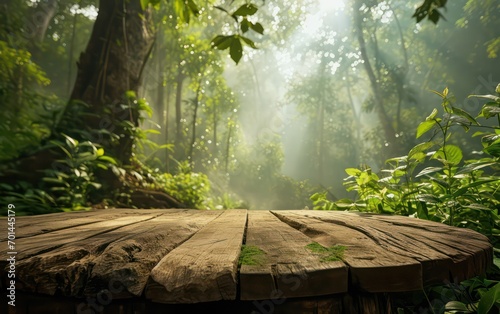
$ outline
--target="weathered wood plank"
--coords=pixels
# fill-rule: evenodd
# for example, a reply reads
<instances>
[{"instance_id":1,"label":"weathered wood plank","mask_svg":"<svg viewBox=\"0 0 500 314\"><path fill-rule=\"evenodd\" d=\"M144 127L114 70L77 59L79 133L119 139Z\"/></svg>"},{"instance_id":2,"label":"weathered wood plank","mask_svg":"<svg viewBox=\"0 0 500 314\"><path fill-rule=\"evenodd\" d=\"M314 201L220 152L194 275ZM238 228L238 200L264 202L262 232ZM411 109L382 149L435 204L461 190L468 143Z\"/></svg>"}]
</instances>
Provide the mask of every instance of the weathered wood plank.
<instances>
[{"instance_id":1,"label":"weathered wood plank","mask_svg":"<svg viewBox=\"0 0 500 314\"><path fill-rule=\"evenodd\" d=\"M405 226L406 230L404 231L406 235L411 235L435 250L447 255L452 259L454 264L451 266L449 280L456 282L479 275L484 274L493 262L493 247L486 236L472 230L465 228L458 228L435 222L421 219L416 219L399 216L377 215L372 215L362 214L368 219L375 221L379 220L388 222L396 226ZM426 233L415 232L415 230L421 230Z\"/></svg>"},{"instance_id":2,"label":"weathered wood plank","mask_svg":"<svg viewBox=\"0 0 500 314\"><path fill-rule=\"evenodd\" d=\"M453 227L430 221L423 221L406 217L366 214L362 213L330 212L317 211L302 213L308 216L317 217L325 221L333 223L344 223L351 228L356 228L364 231L373 237L386 249L401 255L410 256L423 264L424 285L437 284L451 280L458 282L485 273L492 260L492 247L485 236L468 229Z\"/></svg>"},{"instance_id":3,"label":"weathered wood plank","mask_svg":"<svg viewBox=\"0 0 500 314\"><path fill-rule=\"evenodd\" d=\"M319 256L315 255L305 247L313 241L297 230L282 222L268 211L249 211L246 235L246 245L257 247L265 253L258 265L242 265L240 271L240 300L262 300L266 299L315 296L345 292L347 291L348 273L346 265L342 261L321 262Z\"/></svg>"},{"instance_id":4,"label":"weathered wood plank","mask_svg":"<svg viewBox=\"0 0 500 314\"><path fill-rule=\"evenodd\" d=\"M18 280L23 286L23 290L53 295L57 293L69 296L81 296L85 294L95 297L101 291L106 290L114 299L141 295L151 270L163 256L220 214L220 212L205 213L197 210L183 210L171 215L165 215L155 216L151 219L143 220L136 224L128 225L61 246L58 250L42 253L28 259L22 260L18 265Z\"/></svg>"},{"instance_id":5,"label":"weathered wood plank","mask_svg":"<svg viewBox=\"0 0 500 314\"><path fill-rule=\"evenodd\" d=\"M161 213L156 213L150 214L147 212L139 213L137 211L135 215L124 216L117 214L113 219L77 226L67 229L61 229L46 233L40 234L27 238L23 238L16 240L17 260L21 260L28 257L38 254L56 249L65 244L73 242L79 243L82 240L126 226L148 220L161 215ZM8 251L6 248L0 251L0 261L5 260L7 255L6 252Z\"/></svg>"},{"instance_id":6,"label":"weathered wood plank","mask_svg":"<svg viewBox=\"0 0 500 314\"><path fill-rule=\"evenodd\" d=\"M145 294L147 298L156 302L171 303L188 303L205 302L221 300L235 300L237 292L237 275L238 259L241 248L247 216L246 210L227 210L188 240L165 256L151 271L151 281L147 284Z\"/></svg>"},{"instance_id":7,"label":"weathered wood plank","mask_svg":"<svg viewBox=\"0 0 500 314\"><path fill-rule=\"evenodd\" d=\"M49 215L28 216L16 217L16 239L31 237L40 234L52 232L57 230L68 229L75 227L94 223L114 219L120 216L126 216L144 214L173 214L180 211L179 209L158 210L116 209L108 209L110 210L105 210L74 212L50 214L51 217L44 217ZM0 242L7 240L3 239Z\"/></svg>"},{"instance_id":8,"label":"weathered wood plank","mask_svg":"<svg viewBox=\"0 0 500 314\"><path fill-rule=\"evenodd\" d=\"M279 219L299 230L317 242L327 247L334 245L342 245L347 247L345 251L343 260L349 267L351 278L350 284L355 288L370 292L392 292L418 290L423 288L422 268L420 263L412 258L389 251L379 245L378 241L365 232L358 229L351 228L344 223L330 223L314 218L306 216L305 211L272 211Z\"/></svg>"},{"instance_id":9,"label":"weathered wood plank","mask_svg":"<svg viewBox=\"0 0 500 314\"><path fill-rule=\"evenodd\" d=\"M138 297L142 294L153 267L168 253L188 239L206 225L221 215L222 211L183 210L183 212L161 216L137 226L128 236L112 243L97 258L92 261L94 265L85 293L89 295L98 293L102 287L102 283L108 283L112 281L119 282L125 288L126 296L130 294ZM124 293L115 293L116 298Z\"/></svg>"}]
</instances>

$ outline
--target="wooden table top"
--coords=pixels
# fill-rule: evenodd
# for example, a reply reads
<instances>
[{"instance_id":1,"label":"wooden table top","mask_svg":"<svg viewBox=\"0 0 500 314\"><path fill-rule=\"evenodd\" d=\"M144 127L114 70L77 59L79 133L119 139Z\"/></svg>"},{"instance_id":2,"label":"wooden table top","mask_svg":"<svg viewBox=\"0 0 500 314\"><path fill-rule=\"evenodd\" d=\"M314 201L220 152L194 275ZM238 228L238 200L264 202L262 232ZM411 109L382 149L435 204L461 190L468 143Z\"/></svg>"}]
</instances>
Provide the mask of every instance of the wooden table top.
<instances>
[{"instance_id":1,"label":"wooden table top","mask_svg":"<svg viewBox=\"0 0 500 314\"><path fill-rule=\"evenodd\" d=\"M256 300L327 295L350 291L381 292L397 292L419 290L424 286L466 279L484 273L492 263L493 249L486 237L474 231L407 217L347 212L303 210L269 211L247 210L210 211L178 209L108 209L104 210L52 214L39 216L16 217L16 282L18 290L45 294L81 297L109 291L116 298L129 298L143 296L155 302L168 303L191 303L224 300ZM317 243L325 248L340 247L344 249L340 260L329 260L325 254L310 249L310 243ZM0 244L0 276L5 279L9 269L7 239L3 238ZM260 252L256 257L257 263L238 263L243 244Z\"/></svg>"}]
</instances>

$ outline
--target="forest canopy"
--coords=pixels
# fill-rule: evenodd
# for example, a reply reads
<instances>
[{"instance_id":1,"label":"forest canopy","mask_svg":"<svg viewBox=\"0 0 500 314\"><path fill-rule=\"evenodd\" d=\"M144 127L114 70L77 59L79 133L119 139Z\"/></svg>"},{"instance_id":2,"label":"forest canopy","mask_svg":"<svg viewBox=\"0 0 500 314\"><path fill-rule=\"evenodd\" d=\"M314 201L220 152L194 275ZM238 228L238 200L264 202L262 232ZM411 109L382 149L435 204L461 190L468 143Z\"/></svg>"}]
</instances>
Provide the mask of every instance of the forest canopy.
<instances>
[{"instance_id":1,"label":"forest canopy","mask_svg":"<svg viewBox=\"0 0 500 314\"><path fill-rule=\"evenodd\" d=\"M499 5L492 1L365 1L355 0L333 1L224 1L136 0L130 1L2 0L0 35L0 97L3 105L0 135L1 187L4 202L24 204L23 211L28 214L111 206L224 208L237 207L276 209L312 207L311 194L322 192L332 201L354 196L343 187L344 169L368 167L376 172L384 168L387 159L404 155L420 141L414 137L418 125L442 100L429 90L443 91L446 86L453 94L456 107L477 115L483 104L476 98L467 98L471 94L495 94L499 71L500 27L495 15ZM464 159L473 157L482 146L469 137L455 139L463 148Z\"/></svg>"}]
</instances>

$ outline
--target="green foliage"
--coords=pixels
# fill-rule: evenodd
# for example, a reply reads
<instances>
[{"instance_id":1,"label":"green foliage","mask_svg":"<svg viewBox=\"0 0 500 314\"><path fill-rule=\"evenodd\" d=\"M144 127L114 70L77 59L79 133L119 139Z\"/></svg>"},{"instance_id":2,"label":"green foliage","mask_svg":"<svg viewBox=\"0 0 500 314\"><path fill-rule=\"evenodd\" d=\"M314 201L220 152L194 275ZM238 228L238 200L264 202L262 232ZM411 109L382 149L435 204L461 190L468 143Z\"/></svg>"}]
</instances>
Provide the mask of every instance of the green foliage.
<instances>
[{"instance_id":1,"label":"green foliage","mask_svg":"<svg viewBox=\"0 0 500 314\"><path fill-rule=\"evenodd\" d=\"M436 25L440 18L444 19L443 15L437 10L445 7L447 0L425 0L415 11L414 15L412 16L416 18L417 23L426 18L426 17Z\"/></svg>"},{"instance_id":2,"label":"green foliage","mask_svg":"<svg viewBox=\"0 0 500 314\"><path fill-rule=\"evenodd\" d=\"M248 208L248 205L243 202L244 201L239 200L237 196L233 193L223 192L219 193L212 191L208 198L205 200L205 204L208 209L213 209L217 210L226 209L236 209L238 208L243 209Z\"/></svg>"},{"instance_id":3,"label":"green foliage","mask_svg":"<svg viewBox=\"0 0 500 314\"><path fill-rule=\"evenodd\" d=\"M353 168L345 169L348 176L345 183L347 190L356 192L359 198L355 201L345 199L334 202L327 201L326 194L316 194L311 197L316 209L345 209L384 213L393 213L438 221L452 225L471 228L489 236L493 243L498 243L500 231L497 210L500 206L500 179L498 175L500 142L499 138L500 127L480 124L477 119L498 117L500 104L499 97L491 95L480 96L491 101L484 105L478 117L474 118L462 109L454 107L452 98L448 97L448 92L446 88L442 93L436 92L442 99L443 114L440 118L436 109L417 127L417 138L432 132L430 139L413 147L406 156L388 159L387 164L391 167L381 171L382 177L372 172L370 168L359 169ZM476 159L469 158L464 161L464 153L460 147L452 143L455 137L461 136L452 131L457 125L467 132L472 127L487 131L476 132L474 136L482 136L481 141L483 148L482 155L489 154Z\"/></svg>"},{"instance_id":4,"label":"green foliage","mask_svg":"<svg viewBox=\"0 0 500 314\"><path fill-rule=\"evenodd\" d=\"M236 162L229 170L229 178L228 187L233 191L241 198L249 202L249 206L253 209L265 209L269 208L278 209L303 208L309 205L308 198L311 193L314 189L306 180L301 181L295 180L280 173L284 160L284 155L281 146L275 137L267 142L261 139L250 147L239 149L236 156Z\"/></svg>"},{"instance_id":5,"label":"green foliage","mask_svg":"<svg viewBox=\"0 0 500 314\"><path fill-rule=\"evenodd\" d=\"M253 40L243 35L250 29L261 35L264 33L264 28L260 23L251 21L246 17L254 15L258 11L258 7L252 3L247 3L242 5L232 13L220 6L216 6L215 8L228 14L232 18L233 18L237 26L238 34L228 35L217 35L211 42L211 46L219 50L224 50L229 49L231 59L237 64L238 64L243 54L243 43L254 49L257 48Z\"/></svg>"},{"instance_id":6,"label":"green foliage","mask_svg":"<svg viewBox=\"0 0 500 314\"><path fill-rule=\"evenodd\" d=\"M472 95L488 101L476 117L455 106L447 88L440 92L435 92L442 100L443 114L439 117L437 108L417 127L416 138L432 133L428 140L413 147L406 156L388 159L387 163L390 167L381 171L382 177L372 172L369 167L345 169L348 176L345 183L347 190L356 192L358 198L354 200L344 199L333 202L327 199L326 193L317 193L311 196L315 209L328 210L355 210L382 213L391 213L437 221L451 225L473 229L489 237L496 250L500 244L500 218L498 214L500 207L500 136L500 97L493 95ZM465 282L468 300L452 300L445 306L448 312L481 313L488 313L493 306L498 308L500 299L500 285L482 280L482 282ZM472 137L479 137L483 152L473 152L465 154L459 146L453 143L462 135L454 130L457 126L467 133L472 127L481 130L474 133ZM480 121L496 117L494 125ZM500 96L500 83L496 91ZM474 158L463 156L479 156Z\"/></svg>"},{"instance_id":7,"label":"green foliage","mask_svg":"<svg viewBox=\"0 0 500 314\"><path fill-rule=\"evenodd\" d=\"M252 265L250 266L260 265L264 262L265 256L265 252L256 246L248 245L242 245L238 264L241 265Z\"/></svg>"},{"instance_id":8,"label":"green foliage","mask_svg":"<svg viewBox=\"0 0 500 314\"><path fill-rule=\"evenodd\" d=\"M16 215L46 214L60 211L54 198L48 193L43 190L34 187L24 182L19 182L14 186L4 183L0 184L0 188L3 190L1 204L0 215L6 216L8 209L7 204L15 204L16 208Z\"/></svg>"},{"instance_id":9,"label":"green foliage","mask_svg":"<svg viewBox=\"0 0 500 314\"><path fill-rule=\"evenodd\" d=\"M50 131L52 118L41 119L42 108L51 112L53 107L58 107L57 100L52 96L47 96L37 90L51 83L39 66L32 61L31 55L28 51L11 47L5 42L0 40L0 101L2 105L0 131L0 161L5 161L18 157L23 150L37 146L43 138L47 137Z\"/></svg>"},{"instance_id":10,"label":"green foliage","mask_svg":"<svg viewBox=\"0 0 500 314\"><path fill-rule=\"evenodd\" d=\"M42 178L44 188L50 192L59 208L66 210L77 210L87 208L91 205L90 198L91 193L101 188L101 184L96 181L95 172L98 168L106 170L111 166L117 166L116 160L111 157L104 154L104 149L98 145L89 141L80 142L64 134L65 141L52 140L51 143L60 149L64 154L64 158L56 161L51 169L45 169L45 177Z\"/></svg>"},{"instance_id":11,"label":"green foliage","mask_svg":"<svg viewBox=\"0 0 500 314\"><path fill-rule=\"evenodd\" d=\"M409 294L407 298L395 299L394 304L398 309L398 313L490 313L497 313L500 308L500 304L495 301L494 295L498 293L498 281L488 279L483 276L479 276L462 282L460 284L454 283L450 283L443 285L426 288L425 290Z\"/></svg>"},{"instance_id":12,"label":"green foliage","mask_svg":"<svg viewBox=\"0 0 500 314\"><path fill-rule=\"evenodd\" d=\"M310 250L314 253L320 256L320 262L341 261L343 258L346 247L344 246L337 245L329 247L328 248L323 246L316 242L313 242L307 245L306 244L306 248Z\"/></svg>"},{"instance_id":13,"label":"green foliage","mask_svg":"<svg viewBox=\"0 0 500 314\"><path fill-rule=\"evenodd\" d=\"M49 169L45 169L40 183L35 187L22 182L18 183L14 186L3 183L2 187L5 197L4 201L9 203L16 204L16 209L23 214L41 214L60 211L68 211L90 209L92 194L101 188L101 184L96 182L95 173L98 169L107 169L111 166L116 168L117 161L104 153L104 149L89 141L80 142L68 136L63 134L64 142L57 140L52 140L49 145L62 153L63 158L54 161Z\"/></svg>"},{"instance_id":14,"label":"green foliage","mask_svg":"<svg viewBox=\"0 0 500 314\"><path fill-rule=\"evenodd\" d=\"M178 168L178 173L176 174L165 173L158 178L157 184L171 195L182 203L192 208L204 208L204 202L206 199L210 190L210 183L207 176L205 174L193 172L187 161L179 163Z\"/></svg>"}]
</instances>

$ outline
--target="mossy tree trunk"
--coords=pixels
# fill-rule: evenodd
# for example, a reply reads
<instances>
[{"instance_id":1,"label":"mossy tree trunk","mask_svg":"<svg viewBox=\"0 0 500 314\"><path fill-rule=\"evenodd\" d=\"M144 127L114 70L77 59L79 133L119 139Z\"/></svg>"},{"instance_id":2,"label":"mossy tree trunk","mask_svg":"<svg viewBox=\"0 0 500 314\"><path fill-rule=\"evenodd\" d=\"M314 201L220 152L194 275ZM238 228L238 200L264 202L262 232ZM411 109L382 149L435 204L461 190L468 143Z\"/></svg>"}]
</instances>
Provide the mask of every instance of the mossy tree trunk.
<instances>
[{"instance_id":1,"label":"mossy tree trunk","mask_svg":"<svg viewBox=\"0 0 500 314\"><path fill-rule=\"evenodd\" d=\"M91 130L98 130L105 129L120 136L119 140L113 141L103 138L98 138L107 153L125 165L129 164L132 155L133 135L132 128L138 126L139 111L136 103L125 98L125 93L130 90L137 94L143 69L150 53L154 42L154 35L152 27L151 12L142 10L139 0L110 0L99 2L99 12L87 48L81 55L78 64L78 73L71 97L73 105L82 102L87 104L86 113L82 118L84 125Z\"/></svg>"}]
</instances>

